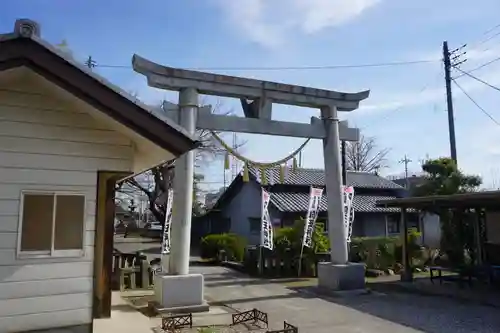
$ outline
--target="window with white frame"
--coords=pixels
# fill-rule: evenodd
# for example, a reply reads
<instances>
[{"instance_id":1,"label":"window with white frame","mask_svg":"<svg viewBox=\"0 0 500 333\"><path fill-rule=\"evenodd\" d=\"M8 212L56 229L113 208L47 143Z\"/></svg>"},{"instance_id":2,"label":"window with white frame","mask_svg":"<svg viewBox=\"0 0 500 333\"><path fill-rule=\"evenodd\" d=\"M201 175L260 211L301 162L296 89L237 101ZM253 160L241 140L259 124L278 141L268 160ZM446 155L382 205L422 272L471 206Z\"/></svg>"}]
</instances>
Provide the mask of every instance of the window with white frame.
<instances>
[{"instance_id":1,"label":"window with white frame","mask_svg":"<svg viewBox=\"0 0 500 333\"><path fill-rule=\"evenodd\" d=\"M22 196L20 214L20 232L18 244L18 250L21 255L64 256L83 256L84 240L85 204L85 196L81 194L60 193L48 192L23 192Z\"/></svg>"}]
</instances>

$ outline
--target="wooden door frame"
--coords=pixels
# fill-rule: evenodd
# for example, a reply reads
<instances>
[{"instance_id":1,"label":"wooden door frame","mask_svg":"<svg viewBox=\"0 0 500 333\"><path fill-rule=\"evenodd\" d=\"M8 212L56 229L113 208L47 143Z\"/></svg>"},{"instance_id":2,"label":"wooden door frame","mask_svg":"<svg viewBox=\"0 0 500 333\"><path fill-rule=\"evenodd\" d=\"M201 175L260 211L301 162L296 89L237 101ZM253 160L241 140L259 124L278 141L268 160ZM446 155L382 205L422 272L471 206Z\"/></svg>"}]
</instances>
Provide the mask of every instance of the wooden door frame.
<instances>
[{"instance_id":1,"label":"wooden door frame","mask_svg":"<svg viewBox=\"0 0 500 333\"><path fill-rule=\"evenodd\" d=\"M117 181L130 175L132 173L120 171L98 171L97 175L96 198L95 229L94 253L93 296L93 318L109 318L111 315L111 291L113 254L115 204L115 192Z\"/></svg>"}]
</instances>

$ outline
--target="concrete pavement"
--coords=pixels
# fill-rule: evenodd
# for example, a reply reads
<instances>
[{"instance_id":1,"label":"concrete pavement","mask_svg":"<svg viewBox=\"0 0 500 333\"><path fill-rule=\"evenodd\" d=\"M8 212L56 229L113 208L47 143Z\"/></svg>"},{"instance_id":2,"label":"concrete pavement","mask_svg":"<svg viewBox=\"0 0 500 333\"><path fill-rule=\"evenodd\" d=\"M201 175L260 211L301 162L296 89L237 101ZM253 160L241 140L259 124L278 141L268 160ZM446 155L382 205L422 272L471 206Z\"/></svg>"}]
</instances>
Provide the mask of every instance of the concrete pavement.
<instances>
[{"instance_id":1,"label":"concrete pavement","mask_svg":"<svg viewBox=\"0 0 500 333\"><path fill-rule=\"evenodd\" d=\"M417 332L436 333L486 333L500 332L500 319L498 309L474 304L459 303L451 299L439 297L421 296L413 294L397 293L364 295L345 297L327 297L315 295L313 289L294 290L277 283L271 283L267 280L252 278L222 267L199 266L190 268L193 273L202 273L205 278L205 294L208 301L221 303L237 310L245 310L256 308L268 313L272 329L281 328L284 320L299 327L299 332L314 333L325 333L329 332L344 333L384 333L388 332L399 333L413 333ZM94 332L99 333L115 332L146 333L159 325L159 319L149 319L120 301L119 294L113 294L114 307L111 319L96 320ZM140 243L128 242L124 252L140 251L145 248L151 256L159 256L159 243Z\"/></svg>"},{"instance_id":2,"label":"concrete pavement","mask_svg":"<svg viewBox=\"0 0 500 333\"><path fill-rule=\"evenodd\" d=\"M111 333L115 332L126 333L150 333L155 331L155 329L161 325L161 319L157 318L148 318L127 304L121 297L120 292L116 291L112 293L112 305L111 318L101 319L95 319L94 322L93 333Z\"/></svg>"},{"instance_id":3,"label":"concrete pavement","mask_svg":"<svg viewBox=\"0 0 500 333\"><path fill-rule=\"evenodd\" d=\"M204 274L206 285L205 292L209 301L217 301L239 310L246 310L256 308L268 313L272 328L280 328L284 320L299 327L299 331L310 333L325 333L329 332L344 333L383 333L389 332L400 333L413 333L417 332L440 333L480 332L485 333L500 332L500 317L497 309L473 304L461 304L449 299L409 294L375 294L344 297L319 297L311 292L292 290L280 284L258 279L249 278L226 268L218 267L193 267L193 271Z\"/></svg>"}]
</instances>

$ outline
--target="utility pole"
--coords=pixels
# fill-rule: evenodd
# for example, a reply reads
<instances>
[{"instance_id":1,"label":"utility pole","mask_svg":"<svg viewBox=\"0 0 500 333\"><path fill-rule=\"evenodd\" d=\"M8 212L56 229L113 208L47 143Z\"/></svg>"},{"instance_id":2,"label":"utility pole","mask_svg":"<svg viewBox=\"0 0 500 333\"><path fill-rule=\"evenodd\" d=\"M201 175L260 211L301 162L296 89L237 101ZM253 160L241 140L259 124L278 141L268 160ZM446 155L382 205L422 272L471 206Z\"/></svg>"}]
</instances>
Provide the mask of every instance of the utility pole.
<instances>
[{"instance_id":1,"label":"utility pole","mask_svg":"<svg viewBox=\"0 0 500 333\"><path fill-rule=\"evenodd\" d=\"M451 69L458 66L466 61L466 60L459 61L460 56L464 55L466 52L455 54L467 45L465 44L459 48L454 50L450 52L449 50L447 41L443 41L443 58L445 75L445 79L447 102L448 121L450 146L451 157L455 162L457 166L457 156L456 141L455 130L454 117L453 102L451 84Z\"/></svg>"},{"instance_id":2,"label":"utility pole","mask_svg":"<svg viewBox=\"0 0 500 333\"><path fill-rule=\"evenodd\" d=\"M445 76L447 103L448 120L450 145L451 157L455 162L456 165L457 163L456 141L455 134L454 115L452 94L451 85L451 74L450 76L451 67L450 54L447 41L443 41L443 57Z\"/></svg>"},{"instance_id":3,"label":"utility pole","mask_svg":"<svg viewBox=\"0 0 500 333\"><path fill-rule=\"evenodd\" d=\"M404 158L399 161L399 163L403 163L404 165L405 171L405 175L406 189L409 190L410 188L408 173L408 164L412 162L412 160L408 158L406 154L405 154Z\"/></svg>"}]
</instances>

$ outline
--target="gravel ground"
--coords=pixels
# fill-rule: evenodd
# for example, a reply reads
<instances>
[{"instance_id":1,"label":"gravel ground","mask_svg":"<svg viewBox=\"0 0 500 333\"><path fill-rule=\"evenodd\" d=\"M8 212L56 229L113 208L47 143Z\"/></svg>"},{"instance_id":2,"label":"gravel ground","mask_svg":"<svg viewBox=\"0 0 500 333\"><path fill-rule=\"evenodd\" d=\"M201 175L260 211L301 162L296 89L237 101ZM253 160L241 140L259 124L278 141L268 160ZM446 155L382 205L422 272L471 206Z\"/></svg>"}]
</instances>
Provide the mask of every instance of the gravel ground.
<instances>
[{"instance_id":1,"label":"gravel ground","mask_svg":"<svg viewBox=\"0 0 500 333\"><path fill-rule=\"evenodd\" d=\"M345 333L349 332L366 333L388 332L399 333L421 332L432 333L479 333L500 332L500 309L473 304L460 303L452 299L399 293L382 294L378 293L370 295L347 297L318 297L314 294L296 291L281 285L247 277L222 267L193 267L193 272L199 272L205 275L207 297L213 301L220 301L240 310L258 308L268 313L273 323L273 327L281 327L284 319L298 326L299 330L308 333L321 333L325 332ZM150 259L159 257L160 243L144 239L122 241L118 238L115 247L124 252L145 251Z\"/></svg>"},{"instance_id":2,"label":"gravel ground","mask_svg":"<svg viewBox=\"0 0 500 333\"><path fill-rule=\"evenodd\" d=\"M366 295L339 297L320 297L311 293L298 292L279 284L257 279L250 280L246 277L225 268L217 267L194 267L193 271L205 274L206 295L212 300L218 301L240 310L256 308L268 313L274 327L280 327L284 319L299 327L299 331L310 333L339 333L364 332L377 333L381 332L401 333L420 332L439 333L482 332L480 333L500 332L500 320L499 309L475 304L459 303L453 299L398 293L383 294L377 293Z\"/></svg>"}]
</instances>

